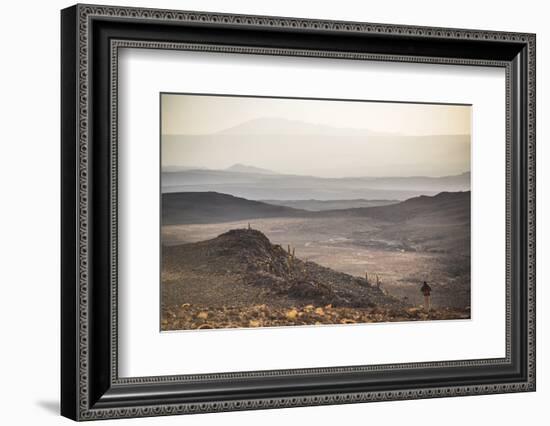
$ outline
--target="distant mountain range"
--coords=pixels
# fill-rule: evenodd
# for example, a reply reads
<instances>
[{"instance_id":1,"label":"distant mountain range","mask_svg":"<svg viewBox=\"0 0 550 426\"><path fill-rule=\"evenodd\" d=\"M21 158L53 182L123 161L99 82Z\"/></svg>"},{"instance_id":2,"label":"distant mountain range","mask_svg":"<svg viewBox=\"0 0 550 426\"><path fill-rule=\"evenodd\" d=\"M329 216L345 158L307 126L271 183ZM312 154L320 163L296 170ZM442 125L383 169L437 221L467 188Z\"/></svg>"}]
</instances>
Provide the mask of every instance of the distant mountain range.
<instances>
[{"instance_id":1,"label":"distant mountain range","mask_svg":"<svg viewBox=\"0 0 550 426\"><path fill-rule=\"evenodd\" d=\"M465 223L470 221L470 192L441 192L435 196L422 196L413 198L391 205L318 211L310 211L283 206L279 206L214 192L165 193L162 197L162 225L217 223L262 218L287 217L318 218L343 217L367 217L388 222L399 222L415 220L421 222L432 223Z\"/></svg>"},{"instance_id":2,"label":"distant mountain range","mask_svg":"<svg viewBox=\"0 0 550 426\"><path fill-rule=\"evenodd\" d=\"M440 192L466 191L470 189L470 173L468 172L453 176L435 177L416 176L406 177L370 177L324 178L312 176L281 174L268 170L241 164L236 164L224 170L194 169L170 170L162 172L162 192L217 192L253 200L312 200L325 201L346 199L351 200L402 200L421 195L434 195Z\"/></svg>"},{"instance_id":3,"label":"distant mountain range","mask_svg":"<svg viewBox=\"0 0 550 426\"><path fill-rule=\"evenodd\" d=\"M225 168L224 164L239 163L248 167L255 167L278 171L288 174L297 173L305 175L329 177L354 176L421 175L426 174L441 175L454 174L468 169L470 164L470 134L446 134L412 135L389 131L382 132L367 128L347 127L343 122L339 127L320 123L269 117L249 120L215 132L191 134L162 134L162 164L175 171L175 164L195 163L219 170ZM226 171L250 171L240 169ZM265 174L264 170L256 172Z\"/></svg>"}]
</instances>

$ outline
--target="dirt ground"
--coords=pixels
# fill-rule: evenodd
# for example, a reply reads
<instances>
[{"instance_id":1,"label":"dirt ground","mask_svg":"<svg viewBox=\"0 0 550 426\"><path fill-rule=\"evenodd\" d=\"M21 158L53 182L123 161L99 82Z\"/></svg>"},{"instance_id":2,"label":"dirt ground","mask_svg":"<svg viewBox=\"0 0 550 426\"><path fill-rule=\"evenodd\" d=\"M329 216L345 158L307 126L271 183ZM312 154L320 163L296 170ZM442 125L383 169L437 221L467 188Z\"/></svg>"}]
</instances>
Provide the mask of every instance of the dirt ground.
<instances>
[{"instance_id":1,"label":"dirt ground","mask_svg":"<svg viewBox=\"0 0 550 426\"><path fill-rule=\"evenodd\" d=\"M469 230L462 227L445 226L437 224L409 225L389 224L368 218L274 218L211 224L163 226L162 231L163 245L175 245L206 240L217 236L231 229L251 227L264 233L273 244L292 245L296 250L296 256L305 261L312 261L335 270L363 278L366 272L373 282L378 277L384 289L390 294L401 299L414 306L421 306L423 299L419 289L423 281L427 281L432 288L432 304L434 308L470 309Z\"/></svg>"}]
</instances>

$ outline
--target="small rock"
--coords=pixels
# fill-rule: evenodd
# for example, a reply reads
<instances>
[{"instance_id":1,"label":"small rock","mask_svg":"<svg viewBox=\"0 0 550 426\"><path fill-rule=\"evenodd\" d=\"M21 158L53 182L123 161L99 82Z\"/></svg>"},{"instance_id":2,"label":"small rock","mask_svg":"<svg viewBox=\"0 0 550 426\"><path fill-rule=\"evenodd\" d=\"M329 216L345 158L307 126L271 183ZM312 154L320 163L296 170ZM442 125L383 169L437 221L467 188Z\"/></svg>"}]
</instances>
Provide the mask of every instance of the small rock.
<instances>
[{"instance_id":1,"label":"small rock","mask_svg":"<svg viewBox=\"0 0 550 426\"><path fill-rule=\"evenodd\" d=\"M296 309L292 309L288 311L287 311L285 315L287 319L294 319L296 318L298 313Z\"/></svg>"}]
</instances>

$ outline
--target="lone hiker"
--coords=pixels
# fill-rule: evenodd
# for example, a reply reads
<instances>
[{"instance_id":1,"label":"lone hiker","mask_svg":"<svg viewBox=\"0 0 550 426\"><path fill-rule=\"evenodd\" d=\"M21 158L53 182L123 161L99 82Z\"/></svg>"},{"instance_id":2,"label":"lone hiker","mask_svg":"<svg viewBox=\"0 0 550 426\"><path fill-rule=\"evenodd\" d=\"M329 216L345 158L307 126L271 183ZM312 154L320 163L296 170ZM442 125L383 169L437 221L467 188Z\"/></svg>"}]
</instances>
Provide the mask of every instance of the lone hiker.
<instances>
[{"instance_id":1,"label":"lone hiker","mask_svg":"<svg viewBox=\"0 0 550 426\"><path fill-rule=\"evenodd\" d=\"M424 281L422 286L420 290L423 293L424 297L424 307L426 311L430 311L430 299L431 287L428 285L426 281Z\"/></svg>"}]
</instances>

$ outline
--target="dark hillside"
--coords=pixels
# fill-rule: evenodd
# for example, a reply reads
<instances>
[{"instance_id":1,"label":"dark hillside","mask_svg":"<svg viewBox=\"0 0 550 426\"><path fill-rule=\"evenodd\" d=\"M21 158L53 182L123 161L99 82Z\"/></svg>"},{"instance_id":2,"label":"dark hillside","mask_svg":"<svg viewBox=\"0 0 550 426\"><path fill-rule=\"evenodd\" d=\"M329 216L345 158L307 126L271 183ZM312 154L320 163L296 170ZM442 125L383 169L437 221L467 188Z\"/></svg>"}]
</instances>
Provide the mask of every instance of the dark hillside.
<instances>
[{"instance_id":1,"label":"dark hillside","mask_svg":"<svg viewBox=\"0 0 550 426\"><path fill-rule=\"evenodd\" d=\"M413 220L418 223L423 222L432 224L435 219L437 223L469 223L470 219L470 210L471 194L469 190L464 192L443 192L433 196L422 196L411 198L399 203L390 205L362 208L357 208L345 210L332 210L318 213L319 216L330 217L346 215L357 217L368 217L389 222L403 222Z\"/></svg>"},{"instance_id":2,"label":"dark hillside","mask_svg":"<svg viewBox=\"0 0 550 426\"><path fill-rule=\"evenodd\" d=\"M414 220L419 223L436 223L440 224L457 223L468 223L470 216L470 191L465 192L443 192L433 196L421 196L408 199L402 202L382 206L353 208L318 211L311 211L280 205L276 205L265 202L255 201L216 192L178 192L162 194L162 225L218 223L250 219L284 217L324 218L339 217L366 217L389 222L401 222Z\"/></svg>"},{"instance_id":3,"label":"dark hillside","mask_svg":"<svg viewBox=\"0 0 550 426\"><path fill-rule=\"evenodd\" d=\"M215 192L178 192L162 194L162 225L187 224L216 223L259 218L282 217L295 217L305 215L309 212L283 206L278 206Z\"/></svg>"}]
</instances>

